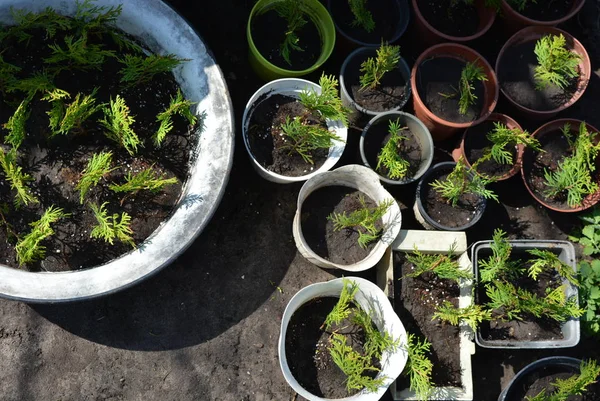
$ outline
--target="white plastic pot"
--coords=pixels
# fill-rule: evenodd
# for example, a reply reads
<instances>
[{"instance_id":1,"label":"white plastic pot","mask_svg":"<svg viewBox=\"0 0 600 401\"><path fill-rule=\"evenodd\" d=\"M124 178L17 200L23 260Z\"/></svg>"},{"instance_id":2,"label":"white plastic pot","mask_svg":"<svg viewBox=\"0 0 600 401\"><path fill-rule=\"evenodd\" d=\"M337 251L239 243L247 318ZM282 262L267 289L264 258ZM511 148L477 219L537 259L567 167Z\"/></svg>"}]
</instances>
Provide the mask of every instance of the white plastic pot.
<instances>
[{"instance_id":1,"label":"white plastic pot","mask_svg":"<svg viewBox=\"0 0 600 401\"><path fill-rule=\"evenodd\" d=\"M293 234L296 245L300 253L313 264L325 268L340 269L354 272L363 271L375 266L385 253L387 247L391 245L398 234L401 226L401 211L396 201L390 206L382 218L383 226L383 232L379 240L366 258L354 264L346 265L334 263L316 254L308 245L304 237L301 226L302 205L309 195L320 188L331 186L343 186L360 190L378 204L394 197L380 184L378 175L368 168L360 165L347 165L330 172L326 172L313 177L304 184L299 193L296 212L293 223Z\"/></svg>"},{"instance_id":2,"label":"white plastic pot","mask_svg":"<svg viewBox=\"0 0 600 401\"><path fill-rule=\"evenodd\" d=\"M386 296L379 287L367 280L356 277L345 278L358 284L359 289L355 297L355 301L364 311L372 311L373 322L380 331L387 331L395 339L400 339L400 344L396 351L392 352L388 351L384 352L381 362L381 370L377 377L384 377L384 384L375 392L369 393L364 389L353 396L337 399L339 401L376 401L380 399L393 381L397 378L404 368L407 360L406 345L407 341L405 328L396 314ZM289 302L283 314L278 347L280 366L284 376L289 385L302 397L310 401L322 401L326 400L307 391L301 386L291 373L286 356L285 341L288 325L293 314L304 304L315 298L324 297L339 297L343 287L343 279L339 278L326 282L313 284L305 287L295 294Z\"/></svg>"},{"instance_id":3,"label":"white plastic pot","mask_svg":"<svg viewBox=\"0 0 600 401\"><path fill-rule=\"evenodd\" d=\"M258 101L262 100L274 95L281 95L297 98L302 91L313 90L320 94L321 87L314 83L303 79L293 78L285 78L272 81L266 84L256 91L248 102L244 111L242 123L242 132L245 146L253 166L261 177L273 182L285 184L289 183L305 181L321 173L329 170L334 167L342 155L345 147L345 142L347 138L347 129L341 121L337 121L327 120L327 125L330 131L334 132L337 136L341 138L341 141L335 141L329 152L328 158L321 167L308 174L294 177L285 176L268 170L257 161L251 152L248 135L250 122ZM260 98L266 96L264 99Z\"/></svg>"},{"instance_id":4,"label":"white plastic pot","mask_svg":"<svg viewBox=\"0 0 600 401\"><path fill-rule=\"evenodd\" d=\"M196 155L190 163L189 176L184 185L179 201L170 217L158 228L136 249L100 266L87 266L81 270L55 273L41 272L37 273L16 269L0 264L0 296L28 302L56 302L81 300L111 293L133 285L152 275L177 258L193 241L208 223L222 198L232 164L234 141L233 117L231 103L225 81L217 64L196 32L177 12L160 0L95 0L94 7L114 7L122 5L122 12L115 25L144 43L149 50L158 54L172 54L179 58L190 59L174 70L175 77L187 99L198 103L193 110L205 126L197 130L198 142L192 153ZM0 2L0 24L14 25L11 8L24 9L30 12L41 12L49 6L62 15L75 15L76 2L60 0L5 0Z\"/></svg>"}]
</instances>

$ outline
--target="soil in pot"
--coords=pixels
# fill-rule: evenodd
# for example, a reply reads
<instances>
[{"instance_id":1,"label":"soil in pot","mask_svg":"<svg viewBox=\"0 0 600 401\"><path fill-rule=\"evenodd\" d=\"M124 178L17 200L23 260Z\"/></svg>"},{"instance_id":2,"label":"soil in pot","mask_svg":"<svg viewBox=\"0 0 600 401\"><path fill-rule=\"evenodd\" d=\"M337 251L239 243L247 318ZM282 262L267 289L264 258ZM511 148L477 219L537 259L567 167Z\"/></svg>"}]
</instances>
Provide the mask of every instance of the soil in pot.
<instances>
[{"instance_id":1,"label":"soil in pot","mask_svg":"<svg viewBox=\"0 0 600 401\"><path fill-rule=\"evenodd\" d=\"M459 102L460 98L459 85L462 71L467 63L464 61L450 57L433 57L422 62L417 69L417 89L420 97L427 108L434 114L444 120L456 123L467 123L475 120L479 118L483 110L484 102L484 84L476 79L473 83L475 89L472 93L476 96L475 103L469 106L465 114L459 113Z\"/></svg>"},{"instance_id":2,"label":"soil in pot","mask_svg":"<svg viewBox=\"0 0 600 401\"><path fill-rule=\"evenodd\" d=\"M363 54L362 57L355 57L347 64L344 80L344 84L348 93L351 93L353 100L362 107L370 111L377 112L382 112L396 109L405 103L407 83L398 67L388 72L383 77L379 85L373 89L369 87L362 89L360 83L360 66L369 56Z\"/></svg>"},{"instance_id":3,"label":"soil in pot","mask_svg":"<svg viewBox=\"0 0 600 401\"><path fill-rule=\"evenodd\" d=\"M420 338L426 338L431 344L431 350L429 357L433 363L432 382L437 387L453 386L461 387L460 342L459 327L448 324L444 324L431 319L437 307L445 301L451 302L457 308L460 291L458 285L454 280L441 279L432 273L426 273L418 277L405 277L414 271L414 266L405 257L403 253L394 252L394 277L402 277L402 279L394 284L394 309L408 332L416 335ZM408 378L403 375L399 380L398 389L409 388Z\"/></svg>"},{"instance_id":4,"label":"soil in pot","mask_svg":"<svg viewBox=\"0 0 600 401\"><path fill-rule=\"evenodd\" d=\"M367 8L371 13L375 24L375 28L372 32L368 32L361 27L352 25L355 19L347 1L341 1L335 0L330 2L330 12L336 23L348 36L364 42L373 43L380 43L382 40L387 41L393 37L396 32L397 26L402 17L396 0L381 0L368 2Z\"/></svg>"},{"instance_id":5,"label":"soil in pot","mask_svg":"<svg viewBox=\"0 0 600 401\"><path fill-rule=\"evenodd\" d=\"M328 128L319 115L310 111L295 98L279 94L270 96L266 94L259 98L251 116L248 133L248 138L251 151L258 163L268 170L284 176L295 177L309 174L322 166L326 160L330 149L319 149L312 151L312 159L314 164L307 162L296 152L290 152L290 149L286 149L286 139L280 127L289 118L290 120L297 116L306 116L306 122Z\"/></svg>"},{"instance_id":6,"label":"soil in pot","mask_svg":"<svg viewBox=\"0 0 600 401\"><path fill-rule=\"evenodd\" d=\"M388 127L388 121L380 121L379 123L371 126L368 131L365 137L364 146L365 155L370 166L374 169L378 163L378 156L383 148L388 142L392 136L389 132ZM412 177L416 174L421 164L422 158L422 153L421 146L415 135L407 127L398 134L408 138L401 142L400 147L397 151L402 157L410 163L405 179ZM384 177L392 179L388 175L388 170L385 166L381 166L377 173Z\"/></svg>"},{"instance_id":7,"label":"soil in pot","mask_svg":"<svg viewBox=\"0 0 600 401\"><path fill-rule=\"evenodd\" d=\"M134 156L104 135L106 130L96 121L103 118L103 110L98 110L83 122L80 127L52 137L48 113L51 109L51 102L41 99L45 91L36 92L28 107L30 112L25 127L26 137L18 149L16 163L33 178L27 185L39 202L18 208L12 205L15 194L4 174L0 180L0 195L2 210L0 217L0 245L1 263L18 268L15 246L17 235L22 241L32 230L30 223L38 220L52 205L70 214L52 224L53 234L40 243L46 248L45 258L25 264L21 268L33 271L66 271L90 267L108 262L132 249L130 245L116 240L112 245L100 239L90 239L91 230L98 224L88 204L93 203L99 206L106 202L108 215L127 213L131 218L132 239L137 244L142 243L171 213L181 193L182 184L187 178L190 155L196 144L195 131L185 120L177 116L173 118L174 127L160 147L155 147L152 137L160 126L156 116L165 110L179 89L172 73L160 73L144 83L126 87L120 82L122 65L113 57L107 56L99 69L86 69L64 68L52 78L53 85L71 94L64 104L73 102L77 94L88 95L97 87L96 104L108 103L118 95L122 97L135 121L131 127L141 141ZM75 35L74 40L80 38L76 32L58 30L52 39L43 29L29 31L32 36L28 42L18 42L14 36L3 39L3 60L22 69L15 75L18 80L29 78L35 73L52 67L43 61L52 55L49 45L65 46L66 35ZM108 187L112 184L123 184L128 173L133 175L151 167L158 176L177 178L177 184L167 186L155 193L145 190L118 194ZM112 167L119 167L107 174L85 196L84 203L80 203L80 192L76 187L92 155L104 151L112 152ZM121 58L126 54L138 54L132 50L121 50L107 33L89 34L87 46L97 45ZM0 122L5 123L26 95L18 90L0 98L3 102ZM9 152L10 146L3 144L3 152ZM125 33L114 30L125 38Z\"/></svg>"},{"instance_id":8,"label":"soil in pot","mask_svg":"<svg viewBox=\"0 0 600 401\"><path fill-rule=\"evenodd\" d=\"M495 129L494 122L488 120L476 126L469 128L464 143L464 151L467 162L472 165L485 155L487 154L488 149L492 147L493 143L487 139L487 134ZM513 164L498 164L494 159L490 159L484 161L477 165L477 171L491 177L500 177L508 173L513 168ZM513 147L508 149L512 156L512 160L516 162L517 156L517 148Z\"/></svg>"},{"instance_id":9,"label":"soil in pot","mask_svg":"<svg viewBox=\"0 0 600 401\"><path fill-rule=\"evenodd\" d=\"M347 344L364 356L363 346L366 338L362 327L352 322L350 316L330 331L324 331L323 323L340 298L333 297L322 297L309 301L296 310L290 320L287 330L285 342L286 358L292 374L303 388L315 395L329 399L343 398L358 393L357 389L350 392L346 389L346 376L340 368L333 362L328 347L332 331L345 335ZM380 362L373 360L374 366L380 369ZM371 377L376 377L377 372L373 372Z\"/></svg>"},{"instance_id":10,"label":"soil in pot","mask_svg":"<svg viewBox=\"0 0 600 401\"><path fill-rule=\"evenodd\" d=\"M551 384L558 379L565 380L579 373L578 369L569 368L564 366L547 366L533 372L524 378L520 384L519 388L514 392L514 396L506 401L524 400L526 396L533 398L543 390L547 396L553 393L555 387ZM596 383L587 387L585 392L581 395L577 395L569 396L566 401L597 401L600 396L600 385Z\"/></svg>"},{"instance_id":11,"label":"soil in pot","mask_svg":"<svg viewBox=\"0 0 600 401\"><path fill-rule=\"evenodd\" d=\"M297 44L302 50L291 49L289 58L291 63L290 65L281 54L280 50L288 31L288 25L286 19L280 16L273 8L263 13L254 16L251 27L251 32L253 41L257 49L262 56L272 64L282 69L299 71L307 69L315 64L321 52L322 44L321 38L318 30L315 24L305 12L304 17L307 23L295 32L299 40Z\"/></svg>"},{"instance_id":12,"label":"soil in pot","mask_svg":"<svg viewBox=\"0 0 600 401\"><path fill-rule=\"evenodd\" d=\"M536 82L534 78L535 68L538 65L537 58L534 52L536 41L529 41L511 47L506 50L499 64L499 82L502 89L508 97L520 105L533 110L544 111L552 110L558 108L567 102L572 97L578 86L578 78L573 78L569 81L569 85L564 89L552 84L541 90L536 90Z\"/></svg>"},{"instance_id":13,"label":"soil in pot","mask_svg":"<svg viewBox=\"0 0 600 401\"><path fill-rule=\"evenodd\" d=\"M449 36L462 37L470 36L476 33L479 27L479 15L476 6L462 1L444 0L417 0L418 7L424 19L432 26L439 31Z\"/></svg>"},{"instance_id":14,"label":"soil in pot","mask_svg":"<svg viewBox=\"0 0 600 401\"><path fill-rule=\"evenodd\" d=\"M343 229L335 232L333 221L326 218L334 213L339 214L346 212L347 216L354 211L361 209L360 196L364 199L368 208L373 208L377 206L375 202L365 194L352 188L341 186L328 186L319 189L310 194L302 205L301 216L301 224L304 237L309 247L318 255L334 263L347 265L356 263L366 258L375 246L377 241L370 242L364 249L358 244L359 232L355 229ZM383 228L381 220L376 223L376 227Z\"/></svg>"},{"instance_id":15,"label":"soil in pot","mask_svg":"<svg viewBox=\"0 0 600 401\"><path fill-rule=\"evenodd\" d=\"M539 1L535 2L531 1L527 1L523 10L519 10L513 3L513 1L508 0L508 4L516 11L520 14L528 18L539 21L551 21L560 19L569 13L575 0L567 0Z\"/></svg>"}]
</instances>

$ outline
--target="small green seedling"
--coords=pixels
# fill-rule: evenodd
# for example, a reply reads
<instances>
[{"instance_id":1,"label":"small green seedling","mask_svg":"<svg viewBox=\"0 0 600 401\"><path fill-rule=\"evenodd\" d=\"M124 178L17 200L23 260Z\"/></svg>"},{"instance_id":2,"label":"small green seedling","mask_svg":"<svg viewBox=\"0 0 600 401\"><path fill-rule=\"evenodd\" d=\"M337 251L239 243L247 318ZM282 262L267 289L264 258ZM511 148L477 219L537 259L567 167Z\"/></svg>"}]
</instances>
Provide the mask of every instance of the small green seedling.
<instances>
[{"instance_id":1,"label":"small green seedling","mask_svg":"<svg viewBox=\"0 0 600 401\"><path fill-rule=\"evenodd\" d=\"M283 0L275 3L274 8L278 15L282 18L286 20L287 26L284 39L280 47L280 54L289 65L292 65L291 60L291 52L295 50L301 52L305 50L299 45L298 31L308 22L304 17L304 12L302 9L302 2L294 0Z\"/></svg>"},{"instance_id":2,"label":"small green seedling","mask_svg":"<svg viewBox=\"0 0 600 401\"><path fill-rule=\"evenodd\" d=\"M535 280L536 280L541 273L551 271L556 271L560 276L568 281L575 286L579 286L579 282L576 277L576 274L572 267L560 260L556 254L547 250L536 249L526 250L531 255L537 257L529 261L531 264L528 269L528 275Z\"/></svg>"},{"instance_id":3,"label":"small green seedling","mask_svg":"<svg viewBox=\"0 0 600 401\"><path fill-rule=\"evenodd\" d=\"M412 333L408 333L407 338L407 345L408 357L405 369L403 373L409 377L410 390L414 391L419 401L428 401L434 386L432 380L433 363L427 356L430 352L431 345L426 338L420 339Z\"/></svg>"},{"instance_id":4,"label":"small green seedling","mask_svg":"<svg viewBox=\"0 0 600 401\"><path fill-rule=\"evenodd\" d=\"M166 186L175 184L179 181L175 177L167 178L166 174L160 174L153 169L153 167L150 167L136 174L128 173L124 180L127 181L123 184L113 184L108 187L112 190L117 193L127 192L131 193L135 193L141 190L147 190L154 193L158 193Z\"/></svg>"},{"instance_id":5,"label":"small green seedling","mask_svg":"<svg viewBox=\"0 0 600 401\"><path fill-rule=\"evenodd\" d=\"M59 221L59 220L68 216L62 209L52 206L43 213L40 219L30 224L32 228L30 232L16 244L15 249L19 266L39 260L44 258L46 247L40 244L55 233L50 225Z\"/></svg>"},{"instance_id":6,"label":"small green seedling","mask_svg":"<svg viewBox=\"0 0 600 401\"><path fill-rule=\"evenodd\" d=\"M3 126L3 128L9 131L4 140L6 144L11 145L13 149L18 149L26 137L26 124L31 112L31 111L28 107L30 102L29 98L22 101L17 108L14 113Z\"/></svg>"},{"instance_id":7,"label":"small green seedling","mask_svg":"<svg viewBox=\"0 0 600 401\"><path fill-rule=\"evenodd\" d=\"M549 384L553 387L552 393L546 393L546 389L542 389L538 394L532 397L528 396L525 397L525 401L565 401L574 396L581 395L585 393L590 385L596 383L598 378L600 375L600 367L595 360L583 360L580 365L579 374L576 374L566 379L557 379Z\"/></svg>"},{"instance_id":8,"label":"small green seedling","mask_svg":"<svg viewBox=\"0 0 600 401\"><path fill-rule=\"evenodd\" d=\"M291 119L287 115L286 122L281 125L281 130L285 137L287 142L281 149L289 149L289 154L298 153L306 163L314 164L311 153L311 151L322 148L327 149L331 147L333 141L340 141L341 138L326 128L316 125L304 125L302 117L298 116Z\"/></svg>"},{"instance_id":9,"label":"small green seedling","mask_svg":"<svg viewBox=\"0 0 600 401\"><path fill-rule=\"evenodd\" d=\"M57 72L75 69L86 70L95 69L100 71L107 57L116 57L115 51L109 50L105 50L101 45L90 43L85 33L77 39L72 36L65 36L64 41L65 46L64 48L57 44L49 45L49 47L52 51L50 57L45 58L44 62L53 66L52 71Z\"/></svg>"},{"instance_id":10,"label":"small green seedling","mask_svg":"<svg viewBox=\"0 0 600 401\"><path fill-rule=\"evenodd\" d=\"M27 185L28 181L33 181L33 179L30 175L23 172L21 167L17 165L17 152L15 148L12 149L6 153L0 146L0 167L1 167L6 179L11 183L11 189L16 191L14 202L15 207L18 208L39 202L37 198L32 194L31 190Z\"/></svg>"},{"instance_id":11,"label":"small green seedling","mask_svg":"<svg viewBox=\"0 0 600 401\"><path fill-rule=\"evenodd\" d=\"M122 14L122 4L115 7L97 6L92 3L96 0L86 0L82 1L76 0L76 12L73 21L75 28L81 32L96 34L104 33L115 25L117 18Z\"/></svg>"},{"instance_id":12,"label":"small green seedling","mask_svg":"<svg viewBox=\"0 0 600 401\"><path fill-rule=\"evenodd\" d=\"M385 74L393 70L397 67L400 60L400 46L392 46L382 43L380 47L376 51L376 58L370 57L361 64L360 71L362 73L359 78L361 86L361 91L367 88L372 89L376 89L380 84L381 80Z\"/></svg>"},{"instance_id":13,"label":"small green seedling","mask_svg":"<svg viewBox=\"0 0 600 401\"><path fill-rule=\"evenodd\" d=\"M85 196L90 189L98 184L101 179L112 171L116 169L111 167L112 161L112 152L99 152L101 153L94 154L81 174L81 177L75 189L80 191L80 203L83 204Z\"/></svg>"},{"instance_id":14,"label":"small green seedling","mask_svg":"<svg viewBox=\"0 0 600 401\"><path fill-rule=\"evenodd\" d=\"M351 27L360 27L369 33L373 32L376 26L376 25L371 12L368 10L367 6L368 0L348 0L349 6L352 13L355 19L351 22Z\"/></svg>"},{"instance_id":15,"label":"small green seedling","mask_svg":"<svg viewBox=\"0 0 600 401\"><path fill-rule=\"evenodd\" d=\"M153 54L148 56L127 54L122 58L117 60L125 66L119 72L122 76L120 82L126 86L133 86L148 82L157 74L170 72L181 63L188 60L178 58L174 55L170 54L164 56Z\"/></svg>"},{"instance_id":16,"label":"small green seedling","mask_svg":"<svg viewBox=\"0 0 600 401\"><path fill-rule=\"evenodd\" d=\"M490 245L492 255L486 259L478 260L479 278L482 283L489 283L495 280L507 280L511 281L521 275L526 271L521 267L519 262L510 259L512 252L512 247L507 237L507 233L500 229L496 229L493 234L493 239Z\"/></svg>"},{"instance_id":17,"label":"small green seedling","mask_svg":"<svg viewBox=\"0 0 600 401\"><path fill-rule=\"evenodd\" d=\"M541 38L536 42L535 49L538 64L535 68L534 78L536 82L536 89L541 90L551 85L564 89L569 86L570 80L579 76L578 66L581 59L579 55L566 48L566 38L561 34L557 35L548 35Z\"/></svg>"},{"instance_id":18,"label":"small green seedling","mask_svg":"<svg viewBox=\"0 0 600 401\"><path fill-rule=\"evenodd\" d=\"M90 238L101 239L110 244L113 245L115 239L121 242L126 243L135 248L136 246L132 236L133 232L130 226L131 224L131 218L126 212L122 212L121 215L115 213L109 216L105 206L109 203L105 202L99 208L95 203L90 203L89 205L98 223L93 228L90 235Z\"/></svg>"},{"instance_id":19,"label":"small green seedling","mask_svg":"<svg viewBox=\"0 0 600 401\"><path fill-rule=\"evenodd\" d=\"M443 279L453 280L457 282L466 279L466 280L473 279L472 273L461 268L458 263L454 254L454 247L449 250L448 254L423 254L415 247L413 253L406 253L406 260L413 265L413 271L405 275L407 277L419 277L425 273L430 272Z\"/></svg>"},{"instance_id":20,"label":"small green seedling","mask_svg":"<svg viewBox=\"0 0 600 401\"><path fill-rule=\"evenodd\" d=\"M38 92L43 93L57 89L52 81L53 77L48 72L44 71L34 73L31 77L22 79L15 79L10 81L6 86L6 93L12 93L18 91L26 93L29 100L32 100L33 98Z\"/></svg>"},{"instance_id":21,"label":"small green seedling","mask_svg":"<svg viewBox=\"0 0 600 401\"><path fill-rule=\"evenodd\" d=\"M398 118L395 122L390 119L388 131L391 136L378 155L377 160L376 170L383 172L383 167L387 172L387 176L391 179L401 179L406 176L410 167L410 162L402 157L400 153L403 147L403 141L407 140L408 137L400 135L400 132L407 129L407 127L402 127Z\"/></svg>"},{"instance_id":22,"label":"small green seedling","mask_svg":"<svg viewBox=\"0 0 600 401\"><path fill-rule=\"evenodd\" d=\"M487 152L494 161L499 164L513 164L513 156L510 149L515 147L516 145L521 144L537 151L543 151L538 140L529 133L527 131L516 128L510 129L505 124L498 122L494 122L494 129L487 134L487 138L493 145ZM486 157L487 155L482 156Z\"/></svg>"},{"instance_id":23,"label":"small green seedling","mask_svg":"<svg viewBox=\"0 0 600 401\"><path fill-rule=\"evenodd\" d=\"M42 100L51 100L52 108L47 113L49 117L49 125L52 131L51 137L59 135L67 135L71 132L79 133L83 131L83 123L99 110L103 108L104 104L96 104L95 98L98 88L94 88L91 94L83 96L79 92L70 104L65 105L63 99L71 96L67 92L59 90L51 91Z\"/></svg>"},{"instance_id":24,"label":"small green seedling","mask_svg":"<svg viewBox=\"0 0 600 401\"><path fill-rule=\"evenodd\" d=\"M448 322L449 324L457 326L463 322L469 326L474 331L476 331L478 325L484 321L488 321L492 319L492 311L484 308L480 305L472 304L464 308L456 308L450 301L444 301L441 305L436 308L436 310L432 316L432 320L438 319L444 322Z\"/></svg>"},{"instance_id":25,"label":"small green seedling","mask_svg":"<svg viewBox=\"0 0 600 401\"><path fill-rule=\"evenodd\" d=\"M114 100L111 97L109 106L103 108L104 118L98 121L105 129L105 135L110 139L122 146L131 156L137 152L138 146L141 146L141 141L137 135L133 130L132 126L135 121L134 117L130 113L130 111L123 98L118 94Z\"/></svg>"},{"instance_id":26,"label":"small green seedling","mask_svg":"<svg viewBox=\"0 0 600 401\"><path fill-rule=\"evenodd\" d=\"M6 87L10 85L13 81L14 82L18 80L14 75L21 71L21 68L7 62L3 58L1 53L0 55L0 92L5 93L7 89ZM1 42L1 36L0 39Z\"/></svg>"},{"instance_id":27,"label":"small green seedling","mask_svg":"<svg viewBox=\"0 0 600 401\"><path fill-rule=\"evenodd\" d=\"M475 89L474 83L477 81L483 82L488 80L483 68L474 62L468 62L461 72L461 78L459 84L459 91L460 95L459 104L459 113L463 115L467 113L469 107L475 104L477 97L474 93Z\"/></svg>"},{"instance_id":28,"label":"small green seedling","mask_svg":"<svg viewBox=\"0 0 600 401\"><path fill-rule=\"evenodd\" d=\"M53 38L58 31L66 31L72 28L72 23L71 18L58 14L53 8L48 7L40 12L29 12L23 9L17 9L11 8L11 14L15 24L6 31L8 37L12 36L16 38L18 42L24 42L28 45L33 36L30 32L34 30L45 30L47 39Z\"/></svg>"},{"instance_id":29,"label":"small green seedling","mask_svg":"<svg viewBox=\"0 0 600 401\"><path fill-rule=\"evenodd\" d=\"M393 199L384 200L380 204L373 208L369 208L366 203L364 197L360 196L359 201L363 207L348 214L346 212L338 213L333 213L326 218L333 222L335 231L339 231L343 229L355 229L359 234L358 243L362 248L366 248L368 244L378 239L383 231L381 228L377 228L376 224L378 220L382 218L389 208L394 203Z\"/></svg>"},{"instance_id":30,"label":"small green seedling","mask_svg":"<svg viewBox=\"0 0 600 401\"><path fill-rule=\"evenodd\" d=\"M338 120L342 122L344 126L348 126L348 117L350 110L342 105L342 101L338 93L338 80L332 75L327 76L323 73L319 80L319 85L322 87L320 93L313 89L302 91L299 95L300 102L307 108L312 111L320 113L322 117L333 121Z\"/></svg>"},{"instance_id":31,"label":"small green seedling","mask_svg":"<svg viewBox=\"0 0 600 401\"><path fill-rule=\"evenodd\" d=\"M184 99L183 95L179 89L174 99L173 96L169 105L166 110L157 115L157 120L160 124L159 128L153 137L154 142L156 146L160 146L166 137L166 135L173 129L173 116L176 115L186 118L190 125L194 125L197 121L197 117L191 112L190 107L195 103Z\"/></svg>"}]
</instances>

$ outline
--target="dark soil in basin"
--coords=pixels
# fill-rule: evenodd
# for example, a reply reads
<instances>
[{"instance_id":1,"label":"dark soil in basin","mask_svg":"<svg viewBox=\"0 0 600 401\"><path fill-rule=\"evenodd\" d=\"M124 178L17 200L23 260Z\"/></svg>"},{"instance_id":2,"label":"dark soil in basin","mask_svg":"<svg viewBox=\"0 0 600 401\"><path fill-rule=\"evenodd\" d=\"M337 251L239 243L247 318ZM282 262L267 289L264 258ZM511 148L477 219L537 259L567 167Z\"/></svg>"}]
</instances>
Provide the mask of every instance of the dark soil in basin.
<instances>
[{"instance_id":1,"label":"dark soil in basin","mask_svg":"<svg viewBox=\"0 0 600 401\"><path fill-rule=\"evenodd\" d=\"M352 25L355 18L351 11L347 1L342 1L334 0L330 2L330 13L334 21L339 28L350 37L354 38L361 41L371 43L377 43L391 40L396 32L398 22L401 20L400 10L397 4L397 0L381 0L368 2L366 6L371 13L375 24L375 28L372 32L368 32L361 27Z\"/></svg>"},{"instance_id":2,"label":"dark soil in basin","mask_svg":"<svg viewBox=\"0 0 600 401\"><path fill-rule=\"evenodd\" d=\"M494 129L494 121L486 121L476 126L469 128L465 137L464 148L465 156L470 165L474 164L482 157L487 154L487 150L493 146L493 143L487 139L487 134ZM493 159L489 159L477 165L477 171L486 175L494 177L500 177L508 173L513 167L513 165L503 164L499 164ZM517 161L517 148L513 147L507 150L511 151L513 163Z\"/></svg>"},{"instance_id":3,"label":"dark soil in basin","mask_svg":"<svg viewBox=\"0 0 600 401\"><path fill-rule=\"evenodd\" d=\"M358 245L359 232L354 229L343 229L339 231L334 231L334 223L327 218L334 213L339 214L346 212L347 216L354 211L362 208L359 199L361 195L369 208L376 207L376 203L365 194L352 188L340 186L328 186L314 191L303 203L301 213L302 232L309 247L320 256L334 263L346 265L356 263L366 258L374 247L377 241L369 243L365 249ZM383 223L379 221L376 225L381 228Z\"/></svg>"},{"instance_id":4,"label":"dark soil in basin","mask_svg":"<svg viewBox=\"0 0 600 401\"><path fill-rule=\"evenodd\" d=\"M271 9L261 14L254 16L251 29L253 42L261 55L272 64L283 69L299 71L307 69L314 65L321 53L322 44L319 32L315 24L305 13L303 18L308 22L295 33L299 39L297 45L301 47L303 51L290 49L290 56L291 66L281 55L280 48L285 39L288 30L287 21L283 18L274 10Z\"/></svg>"},{"instance_id":5,"label":"dark soil in basin","mask_svg":"<svg viewBox=\"0 0 600 401\"><path fill-rule=\"evenodd\" d=\"M452 0L418 0L417 3L420 11L426 21L437 30L449 36L462 37L471 36L477 32L479 25L479 17L476 6L459 1L453 7Z\"/></svg>"},{"instance_id":6,"label":"dark soil in basin","mask_svg":"<svg viewBox=\"0 0 600 401\"><path fill-rule=\"evenodd\" d=\"M417 88L419 95L426 107L438 117L451 122L458 123L467 123L475 120L479 118L483 110L484 100L484 85L479 81L474 82L475 89L473 93L476 97L475 103L468 107L467 111L464 115L459 113L459 101L460 97L459 88L459 84L462 70L466 66L466 62L455 58L447 57L434 57L423 61L417 70Z\"/></svg>"},{"instance_id":7,"label":"dark soil in basin","mask_svg":"<svg viewBox=\"0 0 600 401\"><path fill-rule=\"evenodd\" d=\"M508 0L509 5L523 16L539 21L550 21L559 19L565 16L570 11L575 0L555 0L547 2L527 2L525 7L521 12L517 7L512 4L511 0Z\"/></svg>"},{"instance_id":8,"label":"dark soil in basin","mask_svg":"<svg viewBox=\"0 0 600 401\"><path fill-rule=\"evenodd\" d=\"M285 148L288 144L280 127L289 118L290 120L297 116L305 116L308 123L328 128L319 115L311 112L306 108L295 98L282 95L276 95L268 96L268 94L260 98L253 110L249 124L248 140L251 151L257 162L267 169L281 175L292 177L307 175L321 167L329 155L329 149L318 149L312 152L312 160L314 164L305 161L300 154Z\"/></svg>"},{"instance_id":9,"label":"dark soil in basin","mask_svg":"<svg viewBox=\"0 0 600 401\"><path fill-rule=\"evenodd\" d=\"M501 88L507 96L517 103L525 107L533 110L544 111L556 109L565 103L570 99L577 88L578 80L577 78L572 79L569 86L563 90L555 85L551 84L545 88L540 90L536 89L536 80L534 79L535 67L538 65L537 58L534 52L536 41L529 41L506 49L499 66L500 73L498 79Z\"/></svg>"}]
</instances>

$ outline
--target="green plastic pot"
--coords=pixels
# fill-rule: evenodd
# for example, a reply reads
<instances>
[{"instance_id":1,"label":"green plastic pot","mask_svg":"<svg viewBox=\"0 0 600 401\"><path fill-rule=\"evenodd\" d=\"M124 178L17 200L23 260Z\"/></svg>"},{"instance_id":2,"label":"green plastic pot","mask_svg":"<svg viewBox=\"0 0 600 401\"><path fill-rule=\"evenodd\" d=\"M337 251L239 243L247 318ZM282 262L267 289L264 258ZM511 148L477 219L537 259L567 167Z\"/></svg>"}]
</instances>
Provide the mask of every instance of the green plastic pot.
<instances>
[{"instance_id":1,"label":"green plastic pot","mask_svg":"<svg viewBox=\"0 0 600 401\"><path fill-rule=\"evenodd\" d=\"M312 72L321 66L330 56L333 50L335 42L335 26L331 17L325 7L317 0L298 0L301 4L303 10L317 27L321 40L321 53L314 65L307 69L303 70L289 70L278 67L271 63L260 54L254 43L251 32L252 20L255 15L261 15L272 8L273 4L284 0L259 0L255 5L252 10L249 17L247 27L247 36L249 47L249 58L250 64L259 77L267 81L289 77L298 77L303 76Z\"/></svg>"}]
</instances>

